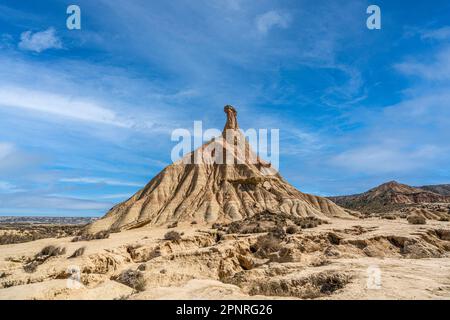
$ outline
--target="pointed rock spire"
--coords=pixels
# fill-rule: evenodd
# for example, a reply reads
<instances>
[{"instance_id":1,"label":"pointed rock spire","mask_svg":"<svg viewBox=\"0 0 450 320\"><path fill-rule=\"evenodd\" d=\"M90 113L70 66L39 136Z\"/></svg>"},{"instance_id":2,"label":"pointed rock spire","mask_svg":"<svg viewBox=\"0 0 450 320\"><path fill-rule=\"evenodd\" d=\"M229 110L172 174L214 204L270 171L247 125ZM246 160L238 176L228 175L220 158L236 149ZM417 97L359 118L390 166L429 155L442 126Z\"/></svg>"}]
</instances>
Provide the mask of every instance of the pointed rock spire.
<instances>
[{"instance_id":1,"label":"pointed rock spire","mask_svg":"<svg viewBox=\"0 0 450 320\"><path fill-rule=\"evenodd\" d=\"M115 206L102 218L89 225L86 230L91 234L104 230L125 230L145 226L156 226L176 222L189 223L194 220L200 223L226 223L252 216L265 210L302 217L330 217L335 216L348 217L348 213L327 199L302 193L288 183L268 164L259 159L255 161L256 156L240 130L237 121L237 110L228 104L224 109L227 117L223 136L227 139L219 139L208 142L184 157L190 160L198 155L201 162L184 161L182 159L166 167L144 187L129 199ZM224 158L216 162L217 150L221 150Z\"/></svg>"},{"instance_id":2,"label":"pointed rock spire","mask_svg":"<svg viewBox=\"0 0 450 320\"><path fill-rule=\"evenodd\" d=\"M227 115L227 121L224 128L224 132L228 129L236 130L239 129L238 123L237 120L237 113L236 109L232 106L231 105L227 105L224 107L224 111Z\"/></svg>"}]
</instances>

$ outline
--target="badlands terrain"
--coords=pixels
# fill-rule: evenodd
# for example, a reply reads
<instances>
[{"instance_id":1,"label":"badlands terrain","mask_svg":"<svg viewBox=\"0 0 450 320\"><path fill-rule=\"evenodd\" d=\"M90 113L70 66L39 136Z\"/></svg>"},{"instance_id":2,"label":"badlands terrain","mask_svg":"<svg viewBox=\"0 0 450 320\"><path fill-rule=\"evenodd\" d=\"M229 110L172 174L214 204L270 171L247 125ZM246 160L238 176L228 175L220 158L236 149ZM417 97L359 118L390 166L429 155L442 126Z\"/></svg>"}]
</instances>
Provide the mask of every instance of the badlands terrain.
<instances>
[{"instance_id":1,"label":"badlands terrain","mask_svg":"<svg viewBox=\"0 0 450 320\"><path fill-rule=\"evenodd\" d=\"M2 228L4 242L0 247L0 299L450 299L450 203L445 185L425 190L391 182L359 195L344 197L325 198L303 193L288 183L271 165L254 154L238 126L236 109L227 105L224 109L227 118L223 133L164 169L139 191L127 200L114 206L105 216L84 226L23 226L10 223ZM226 155L225 163L219 156Z\"/></svg>"},{"instance_id":2,"label":"badlands terrain","mask_svg":"<svg viewBox=\"0 0 450 320\"><path fill-rule=\"evenodd\" d=\"M316 226L317 222L285 219L269 212L256 219L235 223L228 227L220 226L181 224L175 228L159 227L146 227L110 234L108 238L73 242L74 237L44 239L20 244L2 245L0 252L0 299L295 299L450 299L450 228L448 222L432 220L423 225L410 224L404 219L389 220L378 218L359 219L355 218L343 219L332 218Z\"/></svg>"}]
</instances>

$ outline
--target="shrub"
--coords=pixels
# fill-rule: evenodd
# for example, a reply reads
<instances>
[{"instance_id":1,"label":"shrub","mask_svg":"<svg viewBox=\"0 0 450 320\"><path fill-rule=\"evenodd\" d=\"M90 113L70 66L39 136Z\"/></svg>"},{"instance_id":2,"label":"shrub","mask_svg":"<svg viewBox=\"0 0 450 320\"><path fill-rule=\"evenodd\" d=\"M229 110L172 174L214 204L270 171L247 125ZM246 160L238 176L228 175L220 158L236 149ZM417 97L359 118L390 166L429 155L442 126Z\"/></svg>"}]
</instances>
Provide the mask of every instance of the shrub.
<instances>
[{"instance_id":1,"label":"shrub","mask_svg":"<svg viewBox=\"0 0 450 320\"><path fill-rule=\"evenodd\" d=\"M269 234L270 235L275 238L280 239L285 239L286 237L286 233L283 227L278 225L271 230Z\"/></svg>"},{"instance_id":2,"label":"shrub","mask_svg":"<svg viewBox=\"0 0 450 320\"><path fill-rule=\"evenodd\" d=\"M74 252L69 258L69 259L78 257L83 255L85 251L85 247L82 247L78 249L74 251Z\"/></svg>"},{"instance_id":3,"label":"shrub","mask_svg":"<svg viewBox=\"0 0 450 320\"><path fill-rule=\"evenodd\" d=\"M426 224L426 220L423 216L415 215L410 215L409 217L408 215L407 221L411 224L417 225L421 225Z\"/></svg>"},{"instance_id":4,"label":"shrub","mask_svg":"<svg viewBox=\"0 0 450 320\"><path fill-rule=\"evenodd\" d=\"M179 232L174 231L170 231L166 233L164 237L165 240L176 241L177 241L181 240L181 236Z\"/></svg>"},{"instance_id":5,"label":"shrub","mask_svg":"<svg viewBox=\"0 0 450 320\"><path fill-rule=\"evenodd\" d=\"M98 240L105 239L109 238L110 234L110 232L108 231L100 231L100 232L93 234L88 234L88 233L77 236L72 239L72 242L87 241Z\"/></svg>"},{"instance_id":6,"label":"shrub","mask_svg":"<svg viewBox=\"0 0 450 320\"><path fill-rule=\"evenodd\" d=\"M242 222L240 221L234 221L228 225L228 228L227 233L231 234L240 233L242 228Z\"/></svg>"},{"instance_id":7,"label":"shrub","mask_svg":"<svg viewBox=\"0 0 450 320\"><path fill-rule=\"evenodd\" d=\"M195 225L199 223L197 221L193 221L192 220L191 225Z\"/></svg>"},{"instance_id":8,"label":"shrub","mask_svg":"<svg viewBox=\"0 0 450 320\"><path fill-rule=\"evenodd\" d=\"M298 231L298 227L294 225L291 225L286 228L286 233L289 234L296 234Z\"/></svg>"},{"instance_id":9,"label":"shrub","mask_svg":"<svg viewBox=\"0 0 450 320\"><path fill-rule=\"evenodd\" d=\"M25 272L29 273L33 273L38 269L36 268L40 265L37 261L33 261L25 265L24 266L23 268Z\"/></svg>"},{"instance_id":10,"label":"shrub","mask_svg":"<svg viewBox=\"0 0 450 320\"><path fill-rule=\"evenodd\" d=\"M38 266L44 263L49 258L54 256L58 256L62 255L66 253L66 249L64 248L58 247L51 245L43 248L40 252L36 254L34 258L23 267L25 272L30 273L32 273L36 271Z\"/></svg>"},{"instance_id":11,"label":"shrub","mask_svg":"<svg viewBox=\"0 0 450 320\"><path fill-rule=\"evenodd\" d=\"M254 251L255 251L260 255L264 257L271 253L279 251L282 247L281 245L281 241L277 238L276 238L271 235L266 235L258 238L257 242L255 245Z\"/></svg>"},{"instance_id":12,"label":"shrub","mask_svg":"<svg viewBox=\"0 0 450 320\"><path fill-rule=\"evenodd\" d=\"M146 281L142 272L129 269L125 271L124 271L118 276L114 279L118 282L128 286L132 288L137 291L144 291L146 286Z\"/></svg>"},{"instance_id":13,"label":"shrub","mask_svg":"<svg viewBox=\"0 0 450 320\"><path fill-rule=\"evenodd\" d=\"M178 226L178 222L174 221L176 222L171 223L173 224L168 225L168 229L176 228Z\"/></svg>"},{"instance_id":14,"label":"shrub","mask_svg":"<svg viewBox=\"0 0 450 320\"><path fill-rule=\"evenodd\" d=\"M94 237L96 240L105 239L109 238L110 237L110 233L111 232L103 230L105 231L101 231L95 234Z\"/></svg>"},{"instance_id":15,"label":"shrub","mask_svg":"<svg viewBox=\"0 0 450 320\"><path fill-rule=\"evenodd\" d=\"M147 267L146 264L141 264L138 266L138 270L141 271L145 271Z\"/></svg>"},{"instance_id":16,"label":"shrub","mask_svg":"<svg viewBox=\"0 0 450 320\"><path fill-rule=\"evenodd\" d=\"M303 218L298 218L294 221L296 225L304 229L309 228L314 228L323 223L323 221L313 217L307 217Z\"/></svg>"},{"instance_id":17,"label":"shrub","mask_svg":"<svg viewBox=\"0 0 450 320\"><path fill-rule=\"evenodd\" d=\"M46 258L46 259L53 256L57 256L62 255L66 253L66 249L64 248L58 247L51 245L44 247L36 256L35 258L37 259L42 258Z\"/></svg>"}]
</instances>

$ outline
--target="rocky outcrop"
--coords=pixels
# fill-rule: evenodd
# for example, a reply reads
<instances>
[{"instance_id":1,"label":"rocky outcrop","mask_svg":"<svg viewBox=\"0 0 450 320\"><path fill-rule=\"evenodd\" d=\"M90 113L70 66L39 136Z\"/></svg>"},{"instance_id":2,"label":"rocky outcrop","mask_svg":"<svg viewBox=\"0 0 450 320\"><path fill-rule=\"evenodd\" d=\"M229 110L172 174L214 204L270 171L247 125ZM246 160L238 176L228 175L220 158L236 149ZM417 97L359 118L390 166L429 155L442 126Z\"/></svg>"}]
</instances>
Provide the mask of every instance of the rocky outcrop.
<instances>
[{"instance_id":1,"label":"rocky outcrop","mask_svg":"<svg viewBox=\"0 0 450 320\"><path fill-rule=\"evenodd\" d=\"M126 201L117 205L108 212L105 217L91 224L88 228L89 233L104 230L121 230L141 227L145 225L159 225L176 221L207 223L222 222L229 222L249 217L266 210L288 214L300 217L313 217L322 218L334 216L343 217L349 216L343 209L327 199L302 193L285 181L269 163L259 158L252 150L243 133L239 129L236 109L227 105L224 110L227 115L227 119L222 136L213 139L163 170L142 189Z\"/></svg>"}]
</instances>

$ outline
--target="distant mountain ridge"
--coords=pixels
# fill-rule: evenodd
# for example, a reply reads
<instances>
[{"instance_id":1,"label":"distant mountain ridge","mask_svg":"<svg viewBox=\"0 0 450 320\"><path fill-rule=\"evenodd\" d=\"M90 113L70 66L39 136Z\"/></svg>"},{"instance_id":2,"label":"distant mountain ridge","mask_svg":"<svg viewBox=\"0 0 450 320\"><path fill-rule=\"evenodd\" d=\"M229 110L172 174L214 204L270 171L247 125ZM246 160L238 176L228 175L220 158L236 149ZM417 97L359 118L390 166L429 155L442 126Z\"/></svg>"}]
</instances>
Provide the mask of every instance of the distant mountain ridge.
<instances>
[{"instance_id":1,"label":"distant mountain ridge","mask_svg":"<svg viewBox=\"0 0 450 320\"><path fill-rule=\"evenodd\" d=\"M442 184L440 185L430 185L418 187L417 188L425 190L439 194L445 196L450 196L450 184Z\"/></svg>"},{"instance_id":2,"label":"distant mountain ridge","mask_svg":"<svg viewBox=\"0 0 450 320\"><path fill-rule=\"evenodd\" d=\"M450 203L450 196L445 193L450 192L450 185L429 186L421 187L414 187L396 182L397 181L390 181L363 193L359 194L345 196L327 197L331 200L342 207L367 213L372 212L386 212L401 208L408 205L427 203Z\"/></svg>"}]
</instances>

